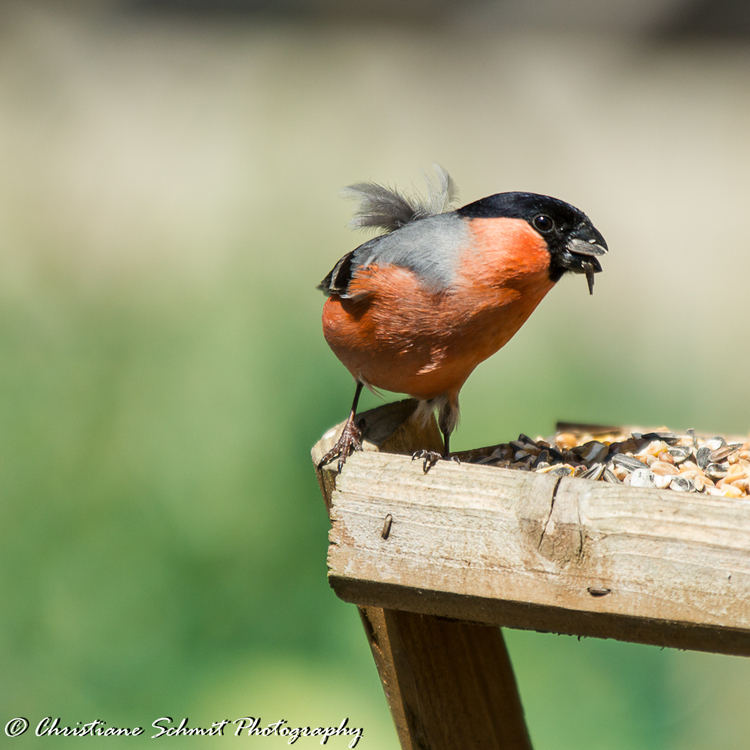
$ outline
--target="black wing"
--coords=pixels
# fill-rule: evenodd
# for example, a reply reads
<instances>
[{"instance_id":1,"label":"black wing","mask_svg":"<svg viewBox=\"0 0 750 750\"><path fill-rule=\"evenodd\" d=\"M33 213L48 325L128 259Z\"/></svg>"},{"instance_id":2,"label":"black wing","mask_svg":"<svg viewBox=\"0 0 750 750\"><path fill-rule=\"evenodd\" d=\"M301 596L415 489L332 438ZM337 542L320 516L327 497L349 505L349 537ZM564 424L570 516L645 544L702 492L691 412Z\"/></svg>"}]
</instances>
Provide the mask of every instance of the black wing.
<instances>
[{"instance_id":1,"label":"black wing","mask_svg":"<svg viewBox=\"0 0 750 750\"><path fill-rule=\"evenodd\" d=\"M341 258L330 272L320 283L317 288L327 296L335 294L344 298L349 298L348 289L350 284L361 263L355 256L367 256L367 251L379 242L382 237L376 237L351 251Z\"/></svg>"}]
</instances>

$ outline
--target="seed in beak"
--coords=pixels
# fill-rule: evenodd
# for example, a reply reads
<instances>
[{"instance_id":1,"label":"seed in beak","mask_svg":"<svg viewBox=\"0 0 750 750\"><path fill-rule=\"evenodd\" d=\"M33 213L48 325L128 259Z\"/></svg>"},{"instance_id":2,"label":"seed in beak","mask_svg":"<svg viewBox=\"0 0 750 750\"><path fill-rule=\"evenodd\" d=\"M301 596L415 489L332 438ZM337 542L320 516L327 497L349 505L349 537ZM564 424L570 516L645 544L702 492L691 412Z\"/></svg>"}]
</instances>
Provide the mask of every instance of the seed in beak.
<instances>
[{"instance_id":1,"label":"seed in beak","mask_svg":"<svg viewBox=\"0 0 750 750\"><path fill-rule=\"evenodd\" d=\"M586 276L590 295L593 295L593 289L594 285L595 273L593 265L590 263L584 262L583 266Z\"/></svg>"}]
</instances>

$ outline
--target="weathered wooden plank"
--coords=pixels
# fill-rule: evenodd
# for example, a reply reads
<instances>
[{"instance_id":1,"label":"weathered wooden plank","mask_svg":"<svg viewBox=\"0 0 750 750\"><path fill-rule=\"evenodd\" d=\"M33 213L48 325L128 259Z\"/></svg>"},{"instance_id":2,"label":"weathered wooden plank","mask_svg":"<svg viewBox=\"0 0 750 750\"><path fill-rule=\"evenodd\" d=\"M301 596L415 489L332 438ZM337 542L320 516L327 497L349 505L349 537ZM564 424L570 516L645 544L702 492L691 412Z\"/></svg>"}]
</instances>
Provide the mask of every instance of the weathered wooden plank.
<instances>
[{"instance_id":1,"label":"weathered wooden plank","mask_svg":"<svg viewBox=\"0 0 750 750\"><path fill-rule=\"evenodd\" d=\"M332 496L329 577L336 594L349 601L479 622L750 656L750 503L726 498L627 487L481 466L440 462L425 476L420 466L401 456L371 453L354 455L344 468ZM386 515L393 517L387 539L381 534Z\"/></svg>"},{"instance_id":2,"label":"weathered wooden plank","mask_svg":"<svg viewBox=\"0 0 750 750\"><path fill-rule=\"evenodd\" d=\"M512 668L501 632L498 628L476 625L423 615L369 607L360 609L403 748L443 750L488 750L532 750Z\"/></svg>"},{"instance_id":3,"label":"weathered wooden plank","mask_svg":"<svg viewBox=\"0 0 750 750\"><path fill-rule=\"evenodd\" d=\"M412 750L429 747L435 750L463 750L467 748L502 750L530 750L531 746L515 678L500 629L377 607L360 607L360 612L402 748ZM388 405L365 413L364 452L373 456L377 450L409 454L420 448L442 451L442 439L434 421L422 426L410 419L417 403L410 400ZM338 475L332 466L317 472L328 511ZM315 467L340 434L340 425L325 435L311 452ZM388 536L388 527L383 517L379 533L382 538ZM421 462L413 462L413 466L421 472Z\"/></svg>"}]
</instances>

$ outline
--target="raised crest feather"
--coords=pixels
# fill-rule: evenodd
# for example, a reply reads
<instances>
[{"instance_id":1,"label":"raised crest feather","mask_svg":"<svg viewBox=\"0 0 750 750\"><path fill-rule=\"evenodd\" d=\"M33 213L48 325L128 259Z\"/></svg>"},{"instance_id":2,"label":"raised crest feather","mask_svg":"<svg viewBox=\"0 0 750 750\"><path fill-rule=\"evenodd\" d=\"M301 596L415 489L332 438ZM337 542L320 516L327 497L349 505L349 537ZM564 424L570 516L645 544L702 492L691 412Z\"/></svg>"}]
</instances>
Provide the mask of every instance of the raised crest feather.
<instances>
[{"instance_id":1,"label":"raised crest feather","mask_svg":"<svg viewBox=\"0 0 750 750\"><path fill-rule=\"evenodd\" d=\"M427 201L418 195L413 195L373 182L356 183L343 189L343 195L359 201L360 205L349 225L350 228L359 229L378 228L390 233L410 223L450 210L457 198L458 193L455 183L448 173L441 165L433 163L436 180L423 169L423 175L427 184L428 192Z\"/></svg>"}]
</instances>

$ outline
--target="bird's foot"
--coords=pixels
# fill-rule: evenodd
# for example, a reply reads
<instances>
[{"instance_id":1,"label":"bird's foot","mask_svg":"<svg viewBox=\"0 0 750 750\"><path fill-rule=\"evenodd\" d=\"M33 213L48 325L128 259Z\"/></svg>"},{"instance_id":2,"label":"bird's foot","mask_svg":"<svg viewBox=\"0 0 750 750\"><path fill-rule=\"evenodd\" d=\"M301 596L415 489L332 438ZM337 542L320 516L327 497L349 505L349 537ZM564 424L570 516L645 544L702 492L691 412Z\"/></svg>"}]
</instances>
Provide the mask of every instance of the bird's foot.
<instances>
[{"instance_id":1,"label":"bird's foot","mask_svg":"<svg viewBox=\"0 0 750 750\"><path fill-rule=\"evenodd\" d=\"M449 454L440 454L439 452L423 449L415 452L412 456L412 460L423 459L423 472L426 474L440 460L449 460L460 464L460 460L456 455L452 456Z\"/></svg>"},{"instance_id":2,"label":"bird's foot","mask_svg":"<svg viewBox=\"0 0 750 750\"><path fill-rule=\"evenodd\" d=\"M323 457L318 465L318 470L339 457L337 468L340 473L348 457L356 451L362 451L362 432L364 428L364 420L360 420L356 425L352 416L350 417L345 424L340 437L334 445Z\"/></svg>"}]
</instances>

